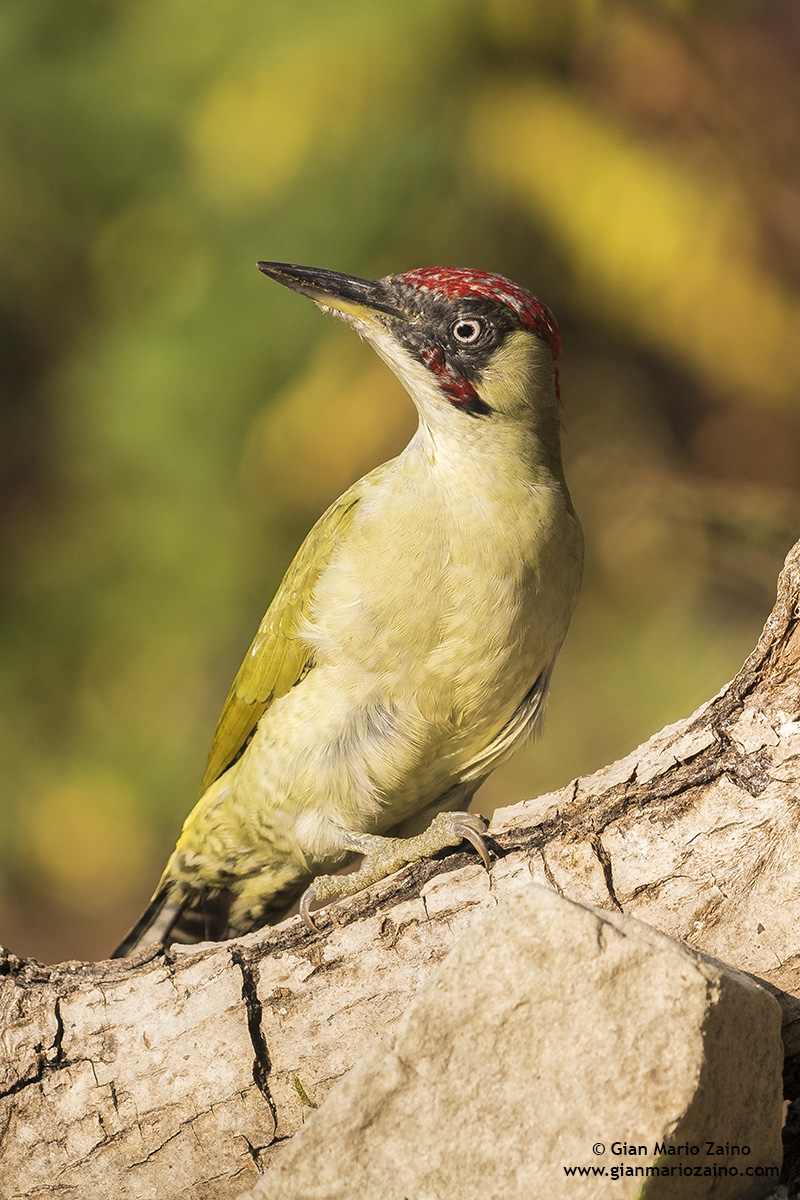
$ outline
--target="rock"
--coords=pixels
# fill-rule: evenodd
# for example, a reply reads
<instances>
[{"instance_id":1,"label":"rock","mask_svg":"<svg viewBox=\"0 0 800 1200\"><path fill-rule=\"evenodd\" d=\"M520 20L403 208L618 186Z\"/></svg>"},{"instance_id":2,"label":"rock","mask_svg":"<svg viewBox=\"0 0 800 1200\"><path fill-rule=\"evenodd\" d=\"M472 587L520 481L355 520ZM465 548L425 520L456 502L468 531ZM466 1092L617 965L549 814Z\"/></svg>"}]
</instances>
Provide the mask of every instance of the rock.
<instances>
[{"instance_id":1,"label":"rock","mask_svg":"<svg viewBox=\"0 0 800 1200\"><path fill-rule=\"evenodd\" d=\"M458 942L410 1007L390 1042L368 1050L292 1140L278 1151L266 1174L242 1200L472 1200L516 1200L639 1196L649 1174L648 1198L763 1197L776 1186L781 1157L781 1014L777 1002L754 981L631 918L569 902L545 887L528 885L505 900Z\"/></svg>"}]
</instances>

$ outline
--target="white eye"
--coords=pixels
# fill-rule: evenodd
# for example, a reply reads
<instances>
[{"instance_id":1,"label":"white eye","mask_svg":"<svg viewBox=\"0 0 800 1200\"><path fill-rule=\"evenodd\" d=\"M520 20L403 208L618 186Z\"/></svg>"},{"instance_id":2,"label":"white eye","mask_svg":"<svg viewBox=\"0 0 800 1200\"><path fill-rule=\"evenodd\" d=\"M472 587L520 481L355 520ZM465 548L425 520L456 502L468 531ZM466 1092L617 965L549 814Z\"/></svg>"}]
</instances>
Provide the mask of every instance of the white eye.
<instances>
[{"instance_id":1,"label":"white eye","mask_svg":"<svg viewBox=\"0 0 800 1200\"><path fill-rule=\"evenodd\" d=\"M451 327L451 331L455 340L463 344L470 344L476 342L482 333L484 328L484 322L477 318L470 317L457 320Z\"/></svg>"}]
</instances>

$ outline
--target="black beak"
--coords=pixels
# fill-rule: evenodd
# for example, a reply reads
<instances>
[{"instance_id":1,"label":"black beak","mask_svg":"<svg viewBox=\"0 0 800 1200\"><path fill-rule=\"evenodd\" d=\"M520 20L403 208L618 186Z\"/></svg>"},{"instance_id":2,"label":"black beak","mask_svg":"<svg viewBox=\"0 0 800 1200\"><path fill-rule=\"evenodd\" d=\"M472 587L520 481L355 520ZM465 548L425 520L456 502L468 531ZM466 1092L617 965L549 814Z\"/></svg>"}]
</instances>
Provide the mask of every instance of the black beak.
<instances>
[{"instance_id":1,"label":"black beak","mask_svg":"<svg viewBox=\"0 0 800 1200\"><path fill-rule=\"evenodd\" d=\"M312 299L318 304L336 311L368 320L370 312L378 312L397 317L402 316L397 307L386 302L382 281L375 282L320 268L307 267L277 262L257 262L258 269L285 286Z\"/></svg>"}]
</instances>

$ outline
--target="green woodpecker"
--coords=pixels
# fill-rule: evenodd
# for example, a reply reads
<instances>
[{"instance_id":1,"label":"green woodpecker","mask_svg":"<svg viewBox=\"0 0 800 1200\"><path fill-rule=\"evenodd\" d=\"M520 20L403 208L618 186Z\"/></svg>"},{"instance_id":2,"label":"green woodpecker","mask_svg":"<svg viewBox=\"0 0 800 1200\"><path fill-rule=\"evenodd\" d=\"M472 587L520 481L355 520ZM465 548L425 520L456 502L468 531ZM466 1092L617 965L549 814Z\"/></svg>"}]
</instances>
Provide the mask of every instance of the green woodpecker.
<instances>
[{"instance_id":1,"label":"green woodpecker","mask_svg":"<svg viewBox=\"0 0 800 1200\"><path fill-rule=\"evenodd\" d=\"M120 956L143 944L232 938L276 919L302 891L301 914L310 925L309 904L351 894L413 860L468 839L488 863L481 819L464 811L481 782L539 723L555 658L565 637L580 587L584 541L561 468L558 366L561 344L554 317L537 298L506 278L477 270L429 268L369 281L325 270L278 263L258 263L261 271L344 320L371 344L408 390L419 414L419 428L403 452L353 485L319 518L289 568L232 685L213 740L200 800L190 814L149 907L115 954ZM356 873L330 875L354 854L364 856Z\"/></svg>"}]
</instances>

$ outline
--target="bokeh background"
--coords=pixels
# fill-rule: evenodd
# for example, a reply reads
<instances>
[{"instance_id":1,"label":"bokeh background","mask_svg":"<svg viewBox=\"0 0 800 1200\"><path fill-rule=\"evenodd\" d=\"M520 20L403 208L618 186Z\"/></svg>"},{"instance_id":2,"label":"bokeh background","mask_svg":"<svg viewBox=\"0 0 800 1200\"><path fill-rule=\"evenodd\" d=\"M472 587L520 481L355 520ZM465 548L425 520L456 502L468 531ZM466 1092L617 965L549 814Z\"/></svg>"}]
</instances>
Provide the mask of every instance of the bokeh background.
<instances>
[{"instance_id":1,"label":"bokeh background","mask_svg":"<svg viewBox=\"0 0 800 1200\"><path fill-rule=\"evenodd\" d=\"M374 277L426 264L467 265L506 273L534 290L558 313L567 349L563 372L566 465L589 545L584 595L555 677L545 737L493 777L479 797L482 810L541 793L615 758L711 695L740 668L772 604L776 572L800 529L800 10L796 0L557 0L306 0L296 5L248 0L13 1L0 9L0 765L0 942L44 961L105 956L145 904L194 798L217 716L231 679L287 563L313 520L352 480L402 447L414 427L413 407L382 364L347 330L256 273L256 258L296 261Z\"/></svg>"}]
</instances>

